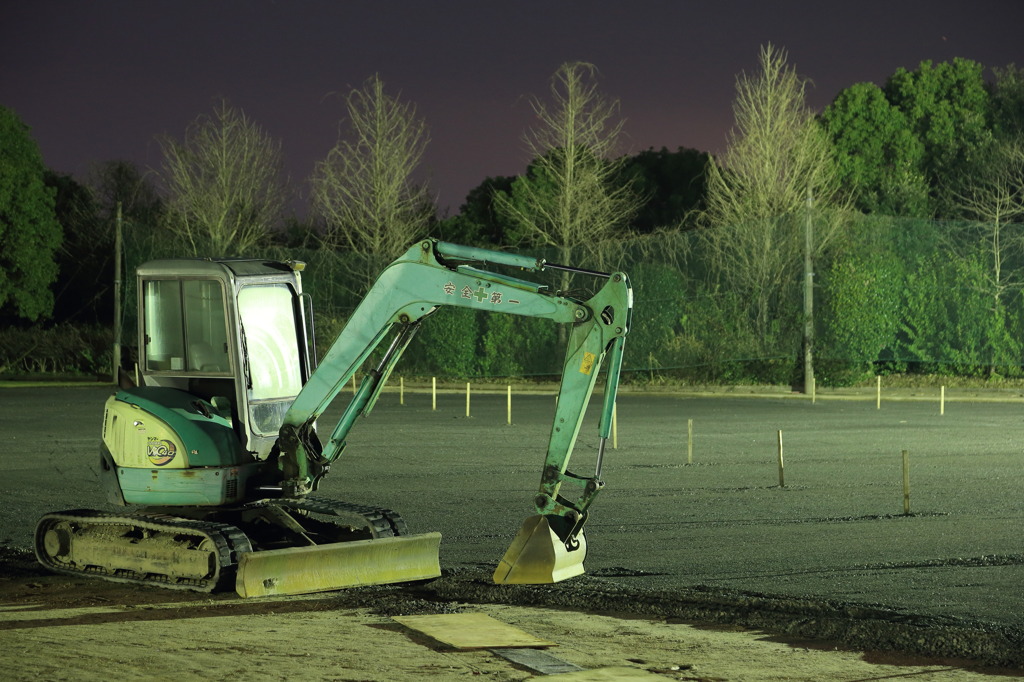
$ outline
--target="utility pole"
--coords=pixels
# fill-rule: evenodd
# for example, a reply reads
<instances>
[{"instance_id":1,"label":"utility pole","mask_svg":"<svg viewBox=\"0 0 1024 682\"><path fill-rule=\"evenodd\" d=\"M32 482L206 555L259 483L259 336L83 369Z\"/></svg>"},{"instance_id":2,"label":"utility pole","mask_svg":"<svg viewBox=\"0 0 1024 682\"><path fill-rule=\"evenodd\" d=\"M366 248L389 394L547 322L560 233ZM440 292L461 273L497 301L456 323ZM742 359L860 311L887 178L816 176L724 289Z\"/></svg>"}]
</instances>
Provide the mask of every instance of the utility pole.
<instances>
[{"instance_id":1,"label":"utility pole","mask_svg":"<svg viewBox=\"0 0 1024 682\"><path fill-rule=\"evenodd\" d=\"M121 261L122 247L122 204L119 200L116 207L115 230L114 279L114 310L113 333L114 339L113 348L112 379L115 386L119 381L119 371L121 364L121 318L121 293L122 279L121 275L122 265Z\"/></svg>"},{"instance_id":2,"label":"utility pole","mask_svg":"<svg viewBox=\"0 0 1024 682\"><path fill-rule=\"evenodd\" d=\"M814 390L814 376L812 348L814 331L813 304L813 261L812 257L813 245L813 224L812 217L813 197L812 190L808 187L806 205L804 267L805 272L804 291L804 316L805 320L803 344L804 348L804 394L811 395Z\"/></svg>"}]
</instances>

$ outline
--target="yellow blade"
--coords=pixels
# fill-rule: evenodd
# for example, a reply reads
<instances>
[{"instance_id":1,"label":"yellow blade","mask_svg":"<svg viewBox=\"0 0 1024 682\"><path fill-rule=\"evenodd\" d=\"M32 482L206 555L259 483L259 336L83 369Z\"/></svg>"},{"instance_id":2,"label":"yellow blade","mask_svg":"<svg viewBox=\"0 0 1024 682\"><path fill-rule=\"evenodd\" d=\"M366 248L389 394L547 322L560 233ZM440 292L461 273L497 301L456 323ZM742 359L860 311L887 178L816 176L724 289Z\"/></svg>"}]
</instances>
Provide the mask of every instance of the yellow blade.
<instances>
[{"instance_id":1,"label":"yellow blade","mask_svg":"<svg viewBox=\"0 0 1024 682\"><path fill-rule=\"evenodd\" d=\"M243 553L239 557L235 591L242 597L308 593L333 590L349 587L392 583L440 577L439 558L440 532L423 534Z\"/></svg>"},{"instance_id":2,"label":"yellow blade","mask_svg":"<svg viewBox=\"0 0 1024 682\"><path fill-rule=\"evenodd\" d=\"M517 535L496 568L493 578L496 584L540 584L553 583L582 574L584 570L583 562L586 554L586 541L582 531L576 536L580 546L572 551L567 550L564 543L551 528L547 518L543 515L535 515L526 519Z\"/></svg>"}]
</instances>

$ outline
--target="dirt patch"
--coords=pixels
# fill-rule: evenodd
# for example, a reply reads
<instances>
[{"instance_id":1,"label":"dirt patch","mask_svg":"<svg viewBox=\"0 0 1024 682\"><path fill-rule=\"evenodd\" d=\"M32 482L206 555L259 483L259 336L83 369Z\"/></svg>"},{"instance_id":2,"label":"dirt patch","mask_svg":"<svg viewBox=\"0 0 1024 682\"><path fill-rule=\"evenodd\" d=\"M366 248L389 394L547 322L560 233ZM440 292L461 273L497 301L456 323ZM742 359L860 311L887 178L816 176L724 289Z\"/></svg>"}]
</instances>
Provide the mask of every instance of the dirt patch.
<instances>
[{"instance_id":1,"label":"dirt patch","mask_svg":"<svg viewBox=\"0 0 1024 682\"><path fill-rule=\"evenodd\" d=\"M557 644L546 652L557 659L590 671L612 669L613 680L633 674L671 680L852 680L912 675L919 680L974 680L993 675L1021 675L1020 668L984 666L980 657L908 655L894 652L892 642L905 651L936 649L938 637L946 650L995 650L997 635L937 622L892 623L879 614L844 612L840 605L783 602L762 596L696 591L681 595L638 593L591 577L545 587L488 586L482 571L465 570L420 584L363 588L318 595L243 600L230 593L207 594L135 587L45 573L26 551L0 549L0 658L7 680L227 679L406 680L480 678L494 680L527 680L541 673L489 651L458 651L392 621L399 615L480 612ZM845 646L853 632L864 645Z\"/></svg>"}]
</instances>

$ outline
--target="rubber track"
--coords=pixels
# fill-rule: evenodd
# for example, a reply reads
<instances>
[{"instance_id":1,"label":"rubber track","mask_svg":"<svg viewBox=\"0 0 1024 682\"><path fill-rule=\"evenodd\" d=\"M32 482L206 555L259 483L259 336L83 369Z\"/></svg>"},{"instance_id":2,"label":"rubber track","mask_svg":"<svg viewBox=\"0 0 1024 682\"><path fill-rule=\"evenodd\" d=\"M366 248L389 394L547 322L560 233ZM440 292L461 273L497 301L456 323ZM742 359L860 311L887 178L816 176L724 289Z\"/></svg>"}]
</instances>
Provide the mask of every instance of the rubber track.
<instances>
[{"instance_id":1,"label":"rubber track","mask_svg":"<svg viewBox=\"0 0 1024 682\"><path fill-rule=\"evenodd\" d=\"M306 497L304 498L286 498L261 500L248 506L278 506L283 508L307 511L327 516L346 517L353 515L361 516L375 538L398 536L409 534L407 524L397 512L389 509L356 504L316 497Z\"/></svg>"},{"instance_id":2,"label":"rubber track","mask_svg":"<svg viewBox=\"0 0 1024 682\"><path fill-rule=\"evenodd\" d=\"M252 551L252 544L242 529L229 524L182 518L164 514L146 513L120 515L94 510L71 510L45 514L37 524L35 536L35 550L38 561L50 571L67 575L98 578L115 582L203 592L211 592L221 586L228 587L233 581L239 553ZM190 534L210 539L214 544L217 554L217 571L206 579L173 580L156 576L131 576L94 568L90 570L74 568L56 561L45 553L43 542L46 529L60 521L68 521L82 526L97 525L119 525L178 534ZM247 509L265 506L278 506L285 509L306 511L329 517L350 518L353 514L360 517L375 538L405 535L408 531L406 523L398 513L392 510L322 498L321 497L265 499L244 505Z\"/></svg>"},{"instance_id":3,"label":"rubber track","mask_svg":"<svg viewBox=\"0 0 1024 682\"><path fill-rule=\"evenodd\" d=\"M229 524L180 518L161 514L136 514L120 515L94 510L71 510L45 514L37 524L35 536L35 550L37 558L42 565L55 572L75 576L96 577L115 582L203 592L210 592L233 579L238 553L251 551L251 545L247 536L239 529ZM83 527L94 526L127 526L153 531L198 536L213 541L217 557L217 567L213 575L202 578L177 580L153 575L142 576L111 572L100 568L84 569L74 568L56 561L45 552L43 538L47 529L59 521L67 521Z\"/></svg>"}]
</instances>

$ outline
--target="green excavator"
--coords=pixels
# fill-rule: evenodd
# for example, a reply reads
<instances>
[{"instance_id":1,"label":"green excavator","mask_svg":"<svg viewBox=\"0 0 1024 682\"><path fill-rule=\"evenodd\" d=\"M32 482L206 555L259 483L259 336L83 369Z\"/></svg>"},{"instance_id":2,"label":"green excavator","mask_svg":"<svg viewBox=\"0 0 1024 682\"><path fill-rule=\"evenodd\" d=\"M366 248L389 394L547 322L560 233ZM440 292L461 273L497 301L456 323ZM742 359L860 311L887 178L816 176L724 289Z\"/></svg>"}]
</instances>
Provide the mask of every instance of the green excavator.
<instances>
[{"instance_id":1,"label":"green excavator","mask_svg":"<svg viewBox=\"0 0 1024 682\"><path fill-rule=\"evenodd\" d=\"M441 305L543 318L568 325L568 343L553 424L534 507L494 572L495 583L542 584L582 574L586 543L583 530L590 506L603 486L601 469L631 316L632 296L627 277L558 265L526 256L424 239L386 267L317 367L309 299L300 286L303 263L254 260L177 259L152 261L138 267L139 359L135 379L106 401L99 468L109 501L130 511L75 510L47 513L37 524L34 543L37 560L54 572L205 592L233 585L241 597L318 592L353 586L423 580L439 576L439 533L411 534L398 512L315 496L320 481L338 461L357 416L369 414L391 372L422 323ZM595 475L576 475L566 469L603 362L607 366ZM584 301L517 276L547 269L567 270L606 279L592 297ZM384 352L365 376L331 433L321 439L316 422L378 347ZM516 271L510 275L482 269L489 264Z\"/></svg>"}]
</instances>

